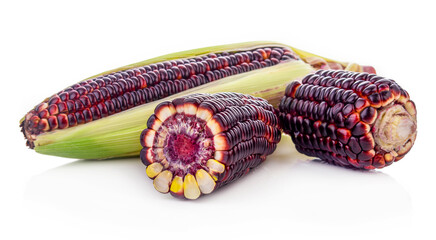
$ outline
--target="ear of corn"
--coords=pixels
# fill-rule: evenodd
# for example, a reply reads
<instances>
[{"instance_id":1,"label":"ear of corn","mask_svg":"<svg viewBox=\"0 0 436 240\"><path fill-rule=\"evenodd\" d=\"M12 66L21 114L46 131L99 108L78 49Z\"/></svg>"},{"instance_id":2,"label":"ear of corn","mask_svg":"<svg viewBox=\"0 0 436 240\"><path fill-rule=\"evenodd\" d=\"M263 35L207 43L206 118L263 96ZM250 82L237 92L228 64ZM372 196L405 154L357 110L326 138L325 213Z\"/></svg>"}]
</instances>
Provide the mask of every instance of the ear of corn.
<instances>
[{"instance_id":1,"label":"ear of corn","mask_svg":"<svg viewBox=\"0 0 436 240\"><path fill-rule=\"evenodd\" d=\"M117 114L75 127L46 133L39 136L35 142L35 150L39 153L58 156L86 159L100 159L125 156L138 156L141 148L138 140L140 133L146 126L147 118L153 113L154 109L161 101L154 101L126 111L121 114ZM301 78L313 70L310 66L300 61L281 64L264 70L257 70L260 72L254 74L250 73L238 75L210 83L207 86L203 86L190 90L162 99L162 101L170 100L187 94L198 93L212 93L233 91L237 88L239 93L250 94L267 99L279 100L289 80Z\"/></svg>"},{"instance_id":2,"label":"ear of corn","mask_svg":"<svg viewBox=\"0 0 436 240\"><path fill-rule=\"evenodd\" d=\"M307 155L319 158L331 163L345 167L371 169L388 166L404 157L414 144L417 126L415 104L411 101L407 92L398 85L395 81L372 74L343 71L321 70L307 76L301 82L295 81L288 85L279 107L281 121L284 132L290 135L298 151Z\"/></svg>"},{"instance_id":3,"label":"ear of corn","mask_svg":"<svg viewBox=\"0 0 436 240\"><path fill-rule=\"evenodd\" d=\"M147 124L148 128L141 133L141 160L147 166L146 173L154 182L155 189L163 193L169 192L176 197L183 197L189 199L196 199L202 194L208 194L220 187L235 181L263 162L269 154L273 153L281 137L281 133L274 107L263 99L238 93L218 93L214 94L194 94L159 104L149 119Z\"/></svg>"},{"instance_id":4,"label":"ear of corn","mask_svg":"<svg viewBox=\"0 0 436 240\"><path fill-rule=\"evenodd\" d=\"M343 69L351 65L340 62L336 62L299 50L304 61L286 45L270 42L250 42L205 48L170 54L129 65L100 74L84 80L48 98L31 110L21 121L21 126L30 147L40 153L65 157L88 159L98 159L138 155L141 148L137 140L141 131L145 126L145 121L152 113L154 108L161 102L192 93L239 92L265 98L275 105L279 103L283 90L290 81L301 78L316 68L326 68Z\"/></svg>"}]
</instances>

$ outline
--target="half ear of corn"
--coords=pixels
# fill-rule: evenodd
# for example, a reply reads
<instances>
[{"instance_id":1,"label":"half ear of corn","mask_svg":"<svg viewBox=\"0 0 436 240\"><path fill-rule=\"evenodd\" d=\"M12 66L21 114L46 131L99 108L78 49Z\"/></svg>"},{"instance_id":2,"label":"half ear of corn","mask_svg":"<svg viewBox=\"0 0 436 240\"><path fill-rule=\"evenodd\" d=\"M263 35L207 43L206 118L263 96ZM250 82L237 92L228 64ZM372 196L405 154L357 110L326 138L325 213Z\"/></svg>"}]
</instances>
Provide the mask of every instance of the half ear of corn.
<instances>
[{"instance_id":1,"label":"half ear of corn","mask_svg":"<svg viewBox=\"0 0 436 240\"><path fill-rule=\"evenodd\" d=\"M140 140L142 147L140 157L143 163L147 166L146 170L147 176L154 180L154 187L161 193L170 193L174 196L195 199L204 194L208 194L219 188L235 181L246 174L266 160L267 156L274 152L281 137L278 119L275 108L263 99L238 93L217 93L215 94L196 94L161 103L149 119L147 124L148 128L142 132Z\"/></svg>"},{"instance_id":2,"label":"half ear of corn","mask_svg":"<svg viewBox=\"0 0 436 240\"><path fill-rule=\"evenodd\" d=\"M412 147L416 138L417 121L415 104L410 99L409 94L392 79L384 78L373 74L344 71L320 70L315 73L309 74L300 82L295 81L289 84L279 106L280 116L283 131L290 135L298 151L307 155L319 158L336 165L353 168L366 169L382 168L388 166L404 157Z\"/></svg>"},{"instance_id":3,"label":"half ear of corn","mask_svg":"<svg viewBox=\"0 0 436 240\"><path fill-rule=\"evenodd\" d=\"M177 98L187 94L200 93L237 92L264 98L276 107L286 86L290 81L301 78L317 69L348 69L373 71L373 69L365 69L358 65L335 61L278 43L270 42L249 42L196 49L170 54L129 65L93 76L67 88L48 98L31 110L21 121L20 125L27 140L27 145L39 153L65 157L87 159L100 159L139 155L141 146L138 140L141 132L146 126L147 120L159 103Z\"/></svg>"}]
</instances>

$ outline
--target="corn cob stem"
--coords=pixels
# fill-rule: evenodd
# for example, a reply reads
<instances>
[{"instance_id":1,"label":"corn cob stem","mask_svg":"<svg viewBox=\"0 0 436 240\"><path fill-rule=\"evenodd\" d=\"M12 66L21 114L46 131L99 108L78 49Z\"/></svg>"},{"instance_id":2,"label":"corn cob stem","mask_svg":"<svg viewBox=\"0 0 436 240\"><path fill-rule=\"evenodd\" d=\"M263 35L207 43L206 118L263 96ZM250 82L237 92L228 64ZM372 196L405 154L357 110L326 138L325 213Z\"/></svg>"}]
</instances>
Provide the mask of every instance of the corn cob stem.
<instances>
[{"instance_id":1,"label":"corn cob stem","mask_svg":"<svg viewBox=\"0 0 436 240\"><path fill-rule=\"evenodd\" d=\"M334 60L317 55L294 47L290 47L302 60L309 64L313 67L317 69L321 69L326 70L330 69L337 70L343 70L357 72L364 72L376 74L376 70L371 66L364 65L360 65L356 63L348 62L343 62Z\"/></svg>"},{"instance_id":2,"label":"corn cob stem","mask_svg":"<svg viewBox=\"0 0 436 240\"><path fill-rule=\"evenodd\" d=\"M377 119L374 124L373 131L375 142L381 149L387 152L392 152L396 149L399 149L407 143L410 138L414 140L416 132L417 125L416 120L416 113L414 108L407 110L399 104L394 104L379 110Z\"/></svg>"}]
</instances>

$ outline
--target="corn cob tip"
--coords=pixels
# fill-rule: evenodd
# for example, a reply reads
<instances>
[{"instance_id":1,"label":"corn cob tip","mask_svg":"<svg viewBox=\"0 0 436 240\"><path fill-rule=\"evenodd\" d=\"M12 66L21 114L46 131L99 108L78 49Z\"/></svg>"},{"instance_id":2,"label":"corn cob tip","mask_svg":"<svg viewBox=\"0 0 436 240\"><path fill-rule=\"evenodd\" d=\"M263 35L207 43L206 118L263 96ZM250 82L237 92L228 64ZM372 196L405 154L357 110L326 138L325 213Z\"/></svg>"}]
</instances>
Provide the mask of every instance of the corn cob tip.
<instances>
[{"instance_id":1,"label":"corn cob tip","mask_svg":"<svg viewBox=\"0 0 436 240\"><path fill-rule=\"evenodd\" d=\"M286 87L286 92L279 106L279 114L284 132L290 135L299 151L305 154L319 158L334 164L347 167L369 169L380 168L388 166L404 157L414 144L417 132L416 107L406 91L401 88L395 81L372 74L344 71L320 70L307 76L300 82L293 82Z\"/></svg>"},{"instance_id":2,"label":"corn cob tip","mask_svg":"<svg viewBox=\"0 0 436 240\"><path fill-rule=\"evenodd\" d=\"M274 113L274 108L265 100L247 95L235 93L218 93L216 94L199 94L191 95L168 102L161 103L156 107L155 112L148 120L147 127L142 133L140 139L143 148L141 152L141 159L146 166L147 176L152 179L155 189L163 193L170 192L173 196L189 199L196 199L203 194L208 194L218 188L236 180L264 161L266 157L274 151L281 137L277 117Z\"/></svg>"},{"instance_id":3,"label":"corn cob tip","mask_svg":"<svg viewBox=\"0 0 436 240\"><path fill-rule=\"evenodd\" d=\"M30 126L37 127L37 126L39 123L40 119L36 119L32 113L27 113L24 118L20 120L20 122L19 126L22 133L23 134L26 141L26 146L32 149L35 147L34 142L36 138L36 135L27 130L29 127Z\"/></svg>"}]
</instances>

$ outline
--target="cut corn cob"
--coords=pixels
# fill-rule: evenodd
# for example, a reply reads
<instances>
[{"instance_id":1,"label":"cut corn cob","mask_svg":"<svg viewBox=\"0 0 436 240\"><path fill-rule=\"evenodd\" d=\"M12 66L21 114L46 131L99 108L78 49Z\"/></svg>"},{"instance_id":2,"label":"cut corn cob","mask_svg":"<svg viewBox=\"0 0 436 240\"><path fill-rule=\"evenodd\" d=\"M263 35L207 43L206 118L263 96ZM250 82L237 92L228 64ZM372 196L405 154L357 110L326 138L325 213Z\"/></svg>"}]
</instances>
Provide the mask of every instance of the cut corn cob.
<instances>
[{"instance_id":1,"label":"cut corn cob","mask_svg":"<svg viewBox=\"0 0 436 240\"><path fill-rule=\"evenodd\" d=\"M145 126L143 120L151 115L156 105L165 100L170 100L187 94L199 92L207 93L235 91L250 94L267 99L273 104L277 104L287 83L294 79L300 78L319 67L326 68L344 69L348 66L361 66L334 61L281 44L269 42L250 42L205 48L171 54L130 65L94 76L69 87L48 98L26 114L20 124L27 141L27 145L40 153L73 158L96 159L138 155L141 147L136 140ZM328 65L319 64L320 61Z\"/></svg>"},{"instance_id":2,"label":"cut corn cob","mask_svg":"<svg viewBox=\"0 0 436 240\"><path fill-rule=\"evenodd\" d=\"M202 194L208 194L218 188L236 180L264 161L267 155L273 153L281 137L281 133L274 107L263 99L237 93L218 93L214 94L196 94L161 103L156 108L154 113L149 119L147 124L148 128L142 132L140 140L143 148L141 152L141 159L146 166L146 173L154 182L155 189L163 193L171 192L172 195L189 199L196 199Z\"/></svg>"},{"instance_id":3,"label":"cut corn cob","mask_svg":"<svg viewBox=\"0 0 436 240\"><path fill-rule=\"evenodd\" d=\"M412 147L416 137L416 131L417 125L415 104L409 98L408 93L399 86L395 81L372 74L343 71L321 70L307 76L301 82L295 81L288 85L279 107L281 124L284 132L290 135L298 151L307 155L317 157L331 163L346 167L370 169L385 167L402 158Z\"/></svg>"}]
</instances>

